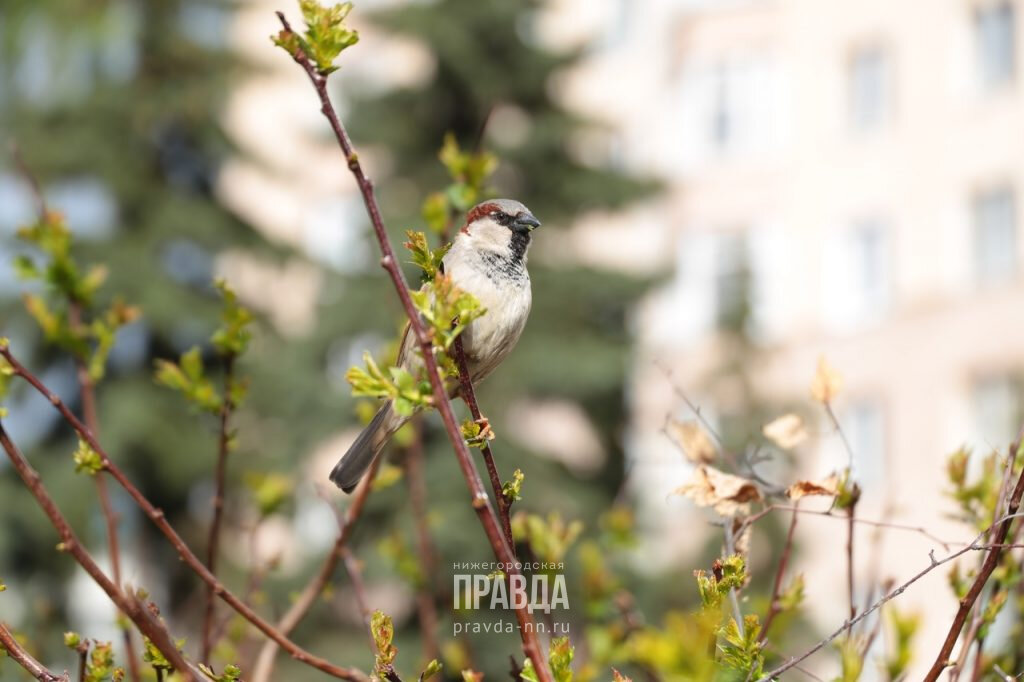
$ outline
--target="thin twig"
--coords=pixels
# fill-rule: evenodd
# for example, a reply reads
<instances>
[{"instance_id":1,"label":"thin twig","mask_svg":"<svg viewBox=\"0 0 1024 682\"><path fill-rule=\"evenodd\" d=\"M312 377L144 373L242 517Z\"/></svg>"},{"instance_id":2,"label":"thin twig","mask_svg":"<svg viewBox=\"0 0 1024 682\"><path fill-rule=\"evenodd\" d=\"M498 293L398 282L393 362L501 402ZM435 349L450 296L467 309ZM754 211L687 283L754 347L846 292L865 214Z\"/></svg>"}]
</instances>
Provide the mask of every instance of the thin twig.
<instances>
[{"instance_id":1,"label":"thin twig","mask_svg":"<svg viewBox=\"0 0 1024 682\"><path fill-rule=\"evenodd\" d=\"M338 512L333 504L328 503L338 519L339 531L331 550L327 555L319 571L313 575L285 614L278 621L276 627L284 635L289 635L305 617L322 593L333 575L357 520L361 515L383 459L378 457L372 462L368 471L354 493L342 519L337 516ZM272 641L265 642L259 653L253 669L252 682L270 682L279 645Z\"/></svg>"},{"instance_id":2,"label":"thin twig","mask_svg":"<svg viewBox=\"0 0 1024 682\"><path fill-rule=\"evenodd\" d=\"M86 682L87 667L89 650L88 640L82 639L76 647L76 650L79 654L79 659L78 682Z\"/></svg>"},{"instance_id":3,"label":"thin twig","mask_svg":"<svg viewBox=\"0 0 1024 682\"><path fill-rule=\"evenodd\" d=\"M340 555L350 579L358 608L372 649L376 646L371 627L371 618L372 612L369 606L365 586L362 577L362 570L359 562L348 547L341 547Z\"/></svg>"},{"instance_id":4,"label":"thin twig","mask_svg":"<svg viewBox=\"0 0 1024 682\"><path fill-rule=\"evenodd\" d=\"M849 615L851 622L856 614L854 574L854 559L855 511L856 503L855 501L846 509L847 519L847 540L846 549L847 571L847 582L849 601Z\"/></svg>"},{"instance_id":5,"label":"thin twig","mask_svg":"<svg viewBox=\"0 0 1024 682\"><path fill-rule=\"evenodd\" d=\"M852 477L854 461L854 453L850 443L835 414L829 401L824 401L823 405L835 431L840 438L848 459L847 467Z\"/></svg>"},{"instance_id":6,"label":"thin twig","mask_svg":"<svg viewBox=\"0 0 1024 682\"><path fill-rule=\"evenodd\" d=\"M437 658L440 652L437 636L438 619L436 606L434 600L434 578L436 567L436 555L430 534L426 484L424 470L423 424L422 417L418 416L413 419L413 440L406 449L406 463L410 502L414 518L417 546L424 580L417 591L417 606L420 629L423 637L422 644L424 659L428 661Z\"/></svg>"},{"instance_id":7,"label":"thin twig","mask_svg":"<svg viewBox=\"0 0 1024 682\"><path fill-rule=\"evenodd\" d=\"M496 467L489 443L485 439L482 446L481 451L488 473L497 504L498 511L502 524L506 541L515 554L515 545L512 533L510 517L510 503L503 493L502 483ZM484 421L475 396L475 390L473 386L461 337L455 338L454 347L454 354L459 369L460 395L470 410L474 420L478 422Z\"/></svg>"},{"instance_id":8,"label":"thin twig","mask_svg":"<svg viewBox=\"0 0 1024 682\"><path fill-rule=\"evenodd\" d=\"M69 553L73 557L125 615L134 622L139 629L183 676L187 681L198 682L199 678L174 643L173 639L162 624L154 618L138 599L125 594L99 567L95 560L77 537L43 484L40 477L10 438L0 421L0 444L17 472L58 533L61 539L60 549Z\"/></svg>"},{"instance_id":9,"label":"thin twig","mask_svg":"<svg viewBox=\"0 0 1024 682\"><path fill-rule=\"evenodd\" d=\"M794 542L794 535L798 520L798 510L796 506L792 510L792 515L785 542L778 564L776 574L774 579L773 588L769 603L769 609L758 638L758 642L765 642L769 629L775 618L781 611L780 598L784 576L791 555Z\"/></svg>"},{"instance_id":10,"label":"thin twig","mask_svg":"<svg viewBox=\"0 0 1024 682\"><path fill-rule=\"evenodd\" d=\"M742 640L744 637L744 621L738 600L736 588L730 588L728 593L735 622ZM730 519L723 524L726 550L728 556L732 556L736 553L732 525L732 520Z\"/></svg>"},{"instance_id":11,"label":"thin twig","mask_svg":"<svg viewBox=\"0 0 1024 682\"><path fill-rule=\"evenodd\" d=\"M885 604L900 595L908 588L930 572L943 565L950 562L971 551L988 551L1002 549L1001 545L983 545L977 544L986 532L982 532L976 537L975 541L939 560L934 558L934 553L929 553L930 564L901 585L890 591L884 595L874 603L851 620L844 621L836 630L799 656L792 657L783 664L763 675L757 682L768 682L787 670L793 668L803 661L819 651L838 637L850 627L855 625ZM1004 516L998 522L1002 523L1023 516L1024 514L1015 512Z\"/></svg>"},{"instance_id":12,"label":"thin twig","mask_svg":"<svg viewBox=\"0 0 1024 682\"><path fill-rule=\"evenodd\" d=\"M672 372L668 367L658 362L658 366L665 374L669 384L673 391L684 403L694 415L701 425L714 440L720 453L730 467L735 473L739 473L739 464L735 457L725 446L724 440L711 423L704 415L700 407L691 400L687 394L675 383Z\"/></svg>"},{"instance_id":13,"label":"thin twig","mask_svg":"<svg viewBox=\"0 0 1024 682\"><path fill-rule=\"evenodd\" d=\"M223 397L219 418L218 451L215 472L215 485L213 501L213 514L209 530L207 546L206 566L212 574L216 575L216 566L223 515L227 469L227 461L230 450L230 419L234 406L231 398L233 387L233 376L235 357L234 353L228 353L224 358L224 374ZM214 640L213 632L216 598L212 585L207 585L206 602L202 628L201 660L209 661Z\"/></svg>"},{"instance_id":14,"label":"thin twig","mask_svg":"<svg viewBox=\"0 0 1024 682\"><path fill-rule=\"evenodd\" d=\"M967 616L997 565L1003 549L1001 547L990 550L967 594L960 601L960 605L947 635L932 666L925 677L923 682L935 682L942 671L946 667L948 659L965 623ZM1008 513L1014 516L1020 506L1022 495L1024 495L1024 471L1021 472L1009 501ZM1002 544L1006 538L1012 523L1012 518L1008 518L998 525L994 538L997 545ZM1020 440L1012 446L1015 452L1020 446Z\"/></svg>"},{"instance_id":15,"label":"thin twig","mask_svg":"<svg viewBox=\"0 0 1024 682\"><path fill-rule=\"evenodd\" d=\"M471 496L471 505L476 513L494 552L509 578L520 574L513 550L506 542L475 465L460 431L434 356L433 343L411 298L407 284L394 253L374 194L373 185L363 170L349 138L337 115L328 95L326 78L318 73L304 52L300 49L290 53L294 60L303 68L319 97L322 112L328 121L358 185L382 253L381 264L389 274L410 324L410 330L420 348L427 376L430 382L435 405L442 419ZM525 605L515 609L524 652L532 661L540 682L552 682L531 615ZM276 12L286 34L296 35L282 13Z\"/></svg>"},{"instance_id":16,"label":"thin twig","mask_svg":"<svg viewBox=\"0 0 1024 682\"><path fill-rule=\"evenodd\" d=\"M0 646L6 654L37 680L41 682L70 682L69 674L65 672L59 675L49 670L28 653L17 641L13 634L4 623L0 623Z\"/></svg>"},{"instance_id":17,"label":"thin twig","mask_svg":"<svg viewBox=\"0 0 1024 682\"><path fill-rule=\"evenodd\" d=\"M367 679L364 673L356 669L338 666L307 651L292 641L260 616L219 581L197 557L165 518L164 512L153 505L111 459L103 447L87 428L67 407L63 401L17 360L7 345L0 345L0 353L7 361L18 376L26 381L45 397L100 458L104 469L117 481L169 541L181 558L207 585L211 585L218 596L268 637L276 642L297 660L335 677L362 682Z\"/></svg>"},{"instance_id":18,"label":"thin twig","mask_svg":"<svg viewBox=\"0 0 1024 682\"><path fill-rule=\"evenodd\" d=\"M938 537L921 527L875 520L865 519L854 517L854 523L868 525L883 528L913 532L917 533L941 545L945 551L949 551L952 545L966 545L972 543L957 541L948 541ZM848 521L848 519L837 515L831 511L821 511L805 509L782 505L770 505L744 519L739 532L741 532L754 523L774 511L790 511L802 514L826 517Z\"/></svg>"}]
</instances>

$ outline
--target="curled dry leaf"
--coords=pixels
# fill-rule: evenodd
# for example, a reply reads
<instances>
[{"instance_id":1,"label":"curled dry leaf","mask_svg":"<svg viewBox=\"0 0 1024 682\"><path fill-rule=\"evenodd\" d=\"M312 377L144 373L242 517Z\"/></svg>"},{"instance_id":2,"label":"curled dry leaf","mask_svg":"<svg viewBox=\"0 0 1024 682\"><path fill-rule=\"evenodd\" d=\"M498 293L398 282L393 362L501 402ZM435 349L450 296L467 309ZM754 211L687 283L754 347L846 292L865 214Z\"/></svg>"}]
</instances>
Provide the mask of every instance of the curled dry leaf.
<instances>
[{"instance_id":1,"label":"curled dry leaf","mask_svg":"<svg viewBox=\"0 0 1024 682\"><path fill-rule=\"evenodd\" d=\"M713 463L716 455L716 449L710 438L697 421L681 421L670 419L665 427L670 437L683 451L689 461L699 464Z\"/></svg>"},{"instance_id":2,"label":"curled dry leaf","mask_svg":"<svg viewBox=\"0 0 1024 682\"><path fill-rule=\"evenodd\" d=\"M792 500L797 500L807 496L835 496L839 493L840 483L839 477L835 473L820 481L798 481L785 490L787 497Z\"/></svg>"},{"instance_id":3,"label":"curled dry leaf","mask_svg":"<svg viewBox=\"0 0 1024 682\"><path fill-rule=\"evenodd\" d=\"M841 390L843 383L842 376L826 360L823 355L819 359L815 375L811 385L811 395L817 401L824 403L831 403Z\"/></svg>"},{"instance_id":4,"label":"curled dry leaf","mask_svg":"<svg viewBox=\"0 0 1024 682\"><path fill-rule=\"evenodd\" d=\"M711 507L720 515L730 517L749 512L749 503L763 499L759 490L750 480L725 473L712 467L702 465L695 468L693 479L673 492L685 496L701 507Z\"/></svg>"},{"instance_id":5,"label":"curled dry leaf","mask_svg":"<svg viewBox=\"0 0 1024 682\"><path fill-rule=\"evenodd\" d=\"M764 435L779 447L787 450L795 447L808 438L808 433L800 416L792 413L788 413L775 419L764 426L762 430Z\"/></svg>"}]
</instances>

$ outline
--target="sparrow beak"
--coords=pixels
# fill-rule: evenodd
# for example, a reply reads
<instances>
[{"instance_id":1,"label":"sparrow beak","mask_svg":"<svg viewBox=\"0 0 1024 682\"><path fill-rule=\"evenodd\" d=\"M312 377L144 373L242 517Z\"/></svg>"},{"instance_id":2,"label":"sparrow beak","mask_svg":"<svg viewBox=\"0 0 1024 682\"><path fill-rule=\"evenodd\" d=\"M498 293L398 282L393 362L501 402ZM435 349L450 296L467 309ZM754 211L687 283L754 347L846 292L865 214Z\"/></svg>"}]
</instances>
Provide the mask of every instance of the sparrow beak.
<instances>
[{"instance_id":1,"label":"sparrow beak","mask_svg":"<svg viewBox=\"0 0 1024 682\"><path fill-rule=\"evenodd\" d=\"M515 223L516 227L530 231L540 226L541 224L539 220L529 212L524 212L515 217Z\"/></svg>"}]
</instances>

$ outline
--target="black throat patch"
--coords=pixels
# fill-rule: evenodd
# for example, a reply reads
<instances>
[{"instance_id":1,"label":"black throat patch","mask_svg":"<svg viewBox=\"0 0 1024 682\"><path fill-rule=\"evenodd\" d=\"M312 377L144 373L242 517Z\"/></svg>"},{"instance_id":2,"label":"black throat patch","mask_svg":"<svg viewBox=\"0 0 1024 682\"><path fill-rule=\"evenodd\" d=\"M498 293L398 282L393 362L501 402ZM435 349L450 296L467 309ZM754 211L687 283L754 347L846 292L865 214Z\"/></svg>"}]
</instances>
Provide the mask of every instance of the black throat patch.
<instances>
[{"instance_id":1,"label":"black throat patch","mask_svg":"<svg viewBox=\"0 0 1024 682\"><path fill-rule=\"evenodd\" d=\"M483 272L494 284L519 284L525 282L528 278L524 258L527 247L530 241L530 233L522 234L513 231L509 255L492 251L480 251L479 256Z\"/></svg>"}]
</instances>

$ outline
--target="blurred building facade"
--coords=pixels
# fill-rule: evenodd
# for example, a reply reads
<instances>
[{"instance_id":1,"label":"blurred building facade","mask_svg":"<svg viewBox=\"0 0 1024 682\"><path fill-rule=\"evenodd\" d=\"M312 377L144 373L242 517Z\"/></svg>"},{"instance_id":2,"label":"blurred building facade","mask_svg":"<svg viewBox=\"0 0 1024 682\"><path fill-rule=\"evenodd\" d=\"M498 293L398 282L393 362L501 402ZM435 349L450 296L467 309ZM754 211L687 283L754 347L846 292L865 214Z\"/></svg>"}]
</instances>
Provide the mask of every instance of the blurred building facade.
<instances>
[{"instance_id":1,"label":"blurred building facade","mask_svg":"<svg viewBox=\"0 0 1024 682\"><path fill-rule=\"evenodd\" d=\"M662 202L620 222L626 236L633 220L661 254L647 264L671 274L635 317L638 346L633 389L634 430L631 439L635 488L643 494L654 535L674 534L681 548L695 546L695 520L685 502L668 497L688 476L688 465L662 431L667 415L688 416L673 388L682 389L719 425L754 391L766 401L810 416L813 438L793 453L798 473L820 476L846 463L841 443L810 399L809 388L818 358L824 355L846 380L835 409L854 450L854 473L867 490L862 515L928 527L943 537L968 539L971 530L947 520L954 505L946 496L945 456L964 443L982 454L1008 445L1022 422L1020 374L1024 361L1021 194L1024 189L1020 47L1024 8L1009 0L867 0L857 3L814 0L754 0L743 2L582 2L564 1L550 13L551 33L591 30L606 35L606 45L564 83L565 97L590 113L601 112L610 124L607 159L668 180ZM825 518L802 525L809 602L819 604L813 618L824 628L843 621L843 527ZM929 541L913 534L878 534L859 530L860 601L866 598L867 575L904 579L928 564ZM933 575L906 595L904 603L925 611L921 642L940 642L955 607L943 575ZM720 380L733 348L720 330L745 294L751 307L744 329L752 342L748 384ZM837 575L818 585L826 565Z\"/></svg>"}]
</instances>

